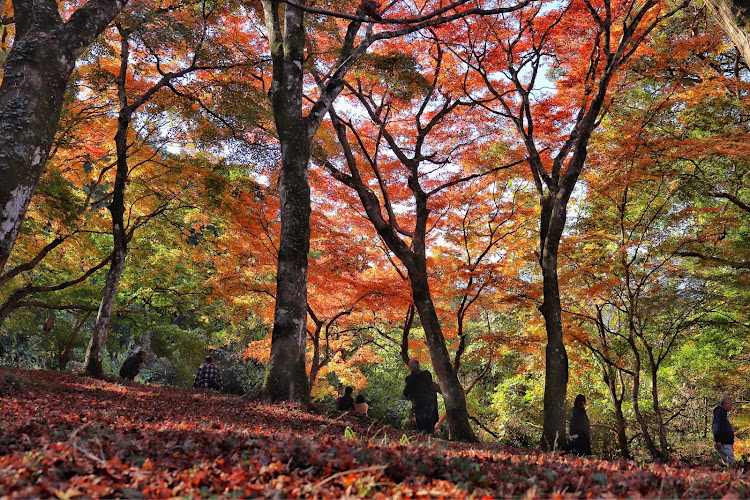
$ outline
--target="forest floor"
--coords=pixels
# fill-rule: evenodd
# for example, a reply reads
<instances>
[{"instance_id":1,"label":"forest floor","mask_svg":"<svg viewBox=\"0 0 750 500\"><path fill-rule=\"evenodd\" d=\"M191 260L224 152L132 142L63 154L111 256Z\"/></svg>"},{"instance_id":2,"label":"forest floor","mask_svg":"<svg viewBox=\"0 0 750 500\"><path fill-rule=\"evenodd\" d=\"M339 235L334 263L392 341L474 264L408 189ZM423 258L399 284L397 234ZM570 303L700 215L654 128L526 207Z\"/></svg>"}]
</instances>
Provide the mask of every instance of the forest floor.
<instances>
[{"instance_id":1,"label":"forest floor","mask_svg":"<svg viewBox=\"0 0 750 500\"><path fill-rule=\"evenodd\" d=\"M65 373L15 370L0 366L0 497L31 498L122 497L126 498L199 497L339 498L343 497L436 498L492 497L555 498L675 497L686 498L721 498L750 497L750 474L741 468L729 472L718 467L693 467L674 465L644 465L629 461L607 461L529 450L516 450L492 444L468 445L407 434L347 415L335 417L281 405L269 406L245 401L237 397L158 386L96 380Z\"/></svg>"}]
</instances>

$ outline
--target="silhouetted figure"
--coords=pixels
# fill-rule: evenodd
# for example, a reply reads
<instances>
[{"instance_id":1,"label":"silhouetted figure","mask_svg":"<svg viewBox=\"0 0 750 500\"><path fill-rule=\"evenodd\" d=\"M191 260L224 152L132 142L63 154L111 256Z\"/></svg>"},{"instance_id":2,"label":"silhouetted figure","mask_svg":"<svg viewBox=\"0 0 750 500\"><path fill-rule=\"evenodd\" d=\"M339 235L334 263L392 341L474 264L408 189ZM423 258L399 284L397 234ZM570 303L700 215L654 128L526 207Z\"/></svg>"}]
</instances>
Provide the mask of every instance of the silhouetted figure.
<instances>
[{"instance_id":1,"label":"silhouetted figure","mask_svg":"<svg viewBox=\"0 0 750 500\"><path fill-rule=\"evenodd\" d=\"M712 430L714 438L715 447L722 461L728 465L732 465L736 464L733 447L735 437L733 427L728 419L728 412L733 409L733 401L728 397L724 397L721 401L720 405L715 408L713 412Z\"/></svg>"},{"instance_id":2,"label":"silhouetted figure","mask_svg":"<svg viewBox=\"0 0 750 500\"><path fill-rule=\"evenodd\" d=\"M419 361L415 359L411 359L408 364L411 374L406 377L403 393L404 398L411 400L416 419L416 427L418 431L424 434L433 434L435 425L438 421L437 393L436 384L433 383L430 371L420 369Z\"/></svg>"},{"instance_id":3,"label":"silhouetted figure","mask_svg":"<svg viewBox=\"0 0 750 500\"><path fill-rule=\"evenodd\" d=\"M141 365L147 356L147 352L145 350L141 350L136 353L128 357L124 362L119 373L120 377L130 380L134 380L137 375L138 375Z\"/></svg>"},{"instance_id":4,"label":"silhouetted figure","mask_svg":"<svg viewBox=\"0 0 750 500\"><path fill-rule=\"evenodd\" d=\"M356 414L362 416L366 416L369 408L368 402L367 404L363 395L359 394L356 398L354 405L354 409Z\"/></svg>"},{"instance_id":5,"label":"silhouetted figure","mask_svg":"<svg viewBox=\"0 0 750 500\"><path fill-rule=\"evenodd\" d=\"M205 362L201 364L196 374L193 385L194 388L207 389L205 388L221 391L223 388L223 384L220 370L218 366L213 363L213 359L211 355L205 357Z\"/></svg>"},{"instance_id":6,"label":"silhouetted figure","mask_svg":"<svg viewBox=\"0 0 750 500\"><path fill-rule=\"evenodd\" d=\"M580 394L576 396L573 408L570 415L569 430L571 446L571 450L578 455L591 455L590 427L588 417L586 411L586 400L584 395Z\"/></svg>"},{"instance_id":7,"label":"silhouetted figure","mask_svg":"<svg viewBox=\"0 0 750 500\"><path fill-rule=\"evenodd\" d=\"M337 399L337 409L341 411L348 411L354 409L354 401L352 397L353 387L346 387L344 395L343 395Z\"/></svg>"}]
</instances>

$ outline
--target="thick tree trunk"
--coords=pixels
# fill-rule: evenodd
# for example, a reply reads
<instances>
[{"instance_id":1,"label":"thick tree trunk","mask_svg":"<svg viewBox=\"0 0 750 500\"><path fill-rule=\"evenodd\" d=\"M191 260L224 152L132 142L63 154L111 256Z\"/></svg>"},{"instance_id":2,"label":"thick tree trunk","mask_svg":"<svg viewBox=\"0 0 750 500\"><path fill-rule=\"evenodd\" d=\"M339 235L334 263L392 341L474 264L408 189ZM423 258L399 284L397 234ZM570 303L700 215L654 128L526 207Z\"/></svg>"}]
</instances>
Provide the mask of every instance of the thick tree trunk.
<instances>
[{"instance_id":1,"label":"thick tree trunk","mask_svg":"<svg viewBox=\"0 0 750 500\"><path fill-rule=\"evenodd\" d=\"M470 424L464 391L453 368L437 314L431 296L427 279L426 264L425 259L415 258L417 269L409 269L409 275L412 287L413 298L425 333L432 363L439 383L444 400L449 431L451 439L470 442L477 441Z\"/></svg>"},{"instance_id":2,"label":"thick tree trunk","mask_svg":"<svg viewBox=\"0 0 750 500\"><path fill-rule=\"evenodd\" d=\"M76 11L66 23L61 20L56 2L50 0L30 2L13 1L16 32L14 43L4 67L3 81L0 85L0 186L0 270L4 269L18 234L36 186L45 166L59 122L65 90L77 58L107 26L126 3L120 0L92 0Z\"/></svg>"},{"instance_id":3,"label":"thick tree trunk","mask_svg":"<svg viewBox=\"0 0 750 500\"><path fill-rule=\"evenodd\" d=\"M309 143L301 117L297 116L297 120L284 121L277 116L277 126L281 140L282 158L281 173L279 182L281 209L281 229L278 262L276 300L272 338L271 354L263 387L264 398L269 401L279 400L308 403L310 390L305 365L307 310L307 280L311 206L308 179ZM299 109L301 113L301 99Z\"/></svg>"},{"instance_id":4,"label":"thick tree trunk","mask_svg":"<svg viewBox=\"0 0 750 500\"><path fill-rule=\"evenodd\" d=\"M263 0L264 14L270 40L273 71L270 95L281 151L281 169L279 180L281 228L278 259L276 300L270 357L262 390L265 401L285 401L309 403L310 387L305 365L307 310L307 280L311 208L308 166L312 138L317 127L310 127L302 112L302 97L305 36L304 12L287 5L283 9L283 24L280 13L282 8L277 0Z\"/></svg>"}]
</instances>

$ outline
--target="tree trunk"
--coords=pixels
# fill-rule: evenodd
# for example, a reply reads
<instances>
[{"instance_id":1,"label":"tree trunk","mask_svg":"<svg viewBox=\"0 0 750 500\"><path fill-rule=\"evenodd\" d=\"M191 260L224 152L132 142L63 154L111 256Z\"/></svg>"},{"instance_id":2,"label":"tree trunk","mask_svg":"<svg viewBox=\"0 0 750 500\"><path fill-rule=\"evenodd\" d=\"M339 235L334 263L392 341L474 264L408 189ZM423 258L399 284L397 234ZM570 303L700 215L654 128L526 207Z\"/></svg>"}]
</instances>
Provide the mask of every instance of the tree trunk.
<instances>
[{"instance_id":1,"label":"tree trunk","mask_svg":"<svg viewBox=\"0 0 750 500\"><path fill-rule=\"evenodd\" d=\"M126 249L121 247L116 247L112 254L112 261L107 275L100 305L86 354L84 373L90 376L100 378L104 376L102 365L105 346L111 322L111 318L117 294L117 288L125 265Z\"/></svg>"},{"instance_id":2,"label":"tree trunk","mask_svg":"<svg viewBox=\"0 0 750 500\"><path fill-rule=\"evenodd\" d=\"M633 378L633 407L636 419L640 427L647 449L655 462L663 462L663 457L659 450L656 447L651 436L648 425L640 410L639 402L641 363L639 354L635 352L636 357L636 361ZM631 348L635 350L635 346L631 343Z\"/></svg>"},{"instance_id":3,"label":"tree trunk","mask_svg":"<svg viewBox=\"0 0 750 500\"><path fill-rule=\"evenodd\" d=\"M126 2L119 0L92 0L77 10L64 24L59 14L56 2L50 0L30 2L13 1L16 33L13 45L5 65L0 91L0 192L0 270L4 269L20 229L33 193L45 166L58 126L65 91L77 58L109 24Z\"/></svg>"},{"instance_id":4,"label":"tree trunk","mask_svg":"<svg viewBox=\"0 0 750 500\"><path fill-rule=\"evenodd\" d=\"M80 331L85 322L87 321L91 314L91 312L85 312L82 318L77 321L75 326L59 357L59 371L65 371L65 370L70 359L71 352Z\"/></svg>"},{"instance_id":5,"label":"tree trunk","mask_svg":"<svg viewBox=\"0 0 750 500\"><path fill-rule=\"evenodd\" d=\"M558 449L566 444L566 402L568 375L568 358L563 339L562 312L557 270L559 245L566 219L566 209L567 197L557 193L540 199L541 210L540 241L541 253L540 262L543 278L543 302L540 309L545 319L547 337L545 373L544 414L542 445L547 450Z\"/></svg>"},{"instance_id":6,"label":"tree trunk","mask_svg":"<svg viewBox=\"0 0 750 500\"><path fill-rule=\"evenodd\" d=\"M311 394L305 367L305 357L307 314L307 280L311 207L307 165L308 167L310 144L301 114L301 85L294 101L290 99L283 103L274 102L275 107L284 106L283 113L275 113L277 129L280 137L282 156L281 173L279 183L281 210L281 229L278 262L276 300L272 338L271 353L263 388L264 399L268 401L287 401L307 403Z\"/></svg>"},{"instance_id":7,"label":"tree trunk","mask_svg":"<svg viewBox=\"0 0 750 500\"><path fill-rule=\"evenodd\" d=\"M409 269L409 275L412 287L413 298L425 333L433 367L440 385L445 404L446 416L451 439L463 441L474 442L476 438L470 424L464 391L453 368L439 321L431 296L427 279L426 262L423 258L415 258L417 269Z\"/></svg>"},{"instance_id":8,"label":"tree trunk","mask_svg":"<svg viewBox=\"0 0 750 500\"><path fill-rule=\"evenodd\" d=\"M102 367L103 356L106 342L111 323L112 312L117 299L117 290L126 262L128 238L124 225L124 197L128 174L127 151L127 136L131 114L121 111L118 121L118 128L115 140L117 152L117 168L112 201L108 208L112 217L112 224L113 246L112 259L103 290L102 298L86 354L84 373L94 377L100 377L104 375ZM123 97L125 72L121 70L121 100ZM124 57L127 62L127 52L125 48ZM127 46L127 38L125 38L124 46Z\"/></svg>"},{"instance_id":9,"label":"tree trunk","mask_svg":"<svg viewBox=\"0 0 750 500\"><path fill-rule=\"evenodd\" d=\"M662 460L667 461L669 458L669 449L667 440L666 429L660 404L659 398L657 374L658 374L658 366L654 361L651 352L649 352L651 367L651 373L652 377L651 384L651 392L654 409L654 413L656 418L660 441L661 451L661 456Z\"/></svg>"},{"instance_id":10,"label":"tree trunk","mask_svg":"<svg viewBox=\"0 0 750 500\"><path fill-rule=\"evenodd\" d=\"M604 381L608 388L613 405L615 414L615 428L619 447L622 458L627 459L631 458L629 450L629 446L626 433L626 423L622 407L624 395L624 382L623 385L623 393L618 397L616 379L618 376L618 372L608 373L606 367L604 369Z\"/></svg>"},{"instance_id":11,"label":"tree trunk","mask_svg":"<svg viewBox=\"0 0 750 500\"><path fill-rule=\"evenodd\" d=\"M724 32L728 35L740 53L746 64L750 64L750 10L747 4L742 5L742 2L738 0L704 0L704 3L716 19Z\"/></svg>"}]
</instances>

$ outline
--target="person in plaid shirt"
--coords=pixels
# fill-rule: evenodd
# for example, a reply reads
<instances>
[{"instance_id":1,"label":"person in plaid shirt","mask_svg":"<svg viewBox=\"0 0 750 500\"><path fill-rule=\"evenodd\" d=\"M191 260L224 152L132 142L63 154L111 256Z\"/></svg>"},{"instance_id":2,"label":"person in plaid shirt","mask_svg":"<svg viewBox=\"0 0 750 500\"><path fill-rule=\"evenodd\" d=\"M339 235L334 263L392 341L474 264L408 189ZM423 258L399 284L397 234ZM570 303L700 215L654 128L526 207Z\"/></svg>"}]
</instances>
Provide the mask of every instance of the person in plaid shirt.
<instances>
[{"instance_id":1,"label":"person in plaid shirt","mask_svg":"<svg viewBox=\"0 0 750 500\"><path fill-rule=\"evenodd\" d=\"M223 389L222 377L219 369L217 365L213 364L213 359L210 355L205 357L205 362L200 366L196 375L193 386L195 388L209 388L219 391Z\"/></svg>"}]
</instances>

